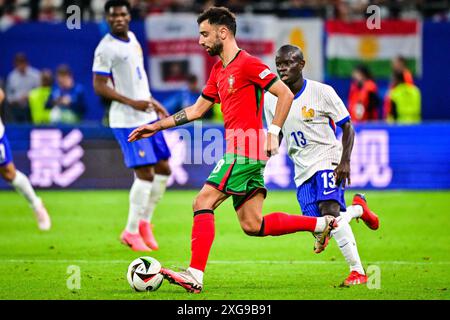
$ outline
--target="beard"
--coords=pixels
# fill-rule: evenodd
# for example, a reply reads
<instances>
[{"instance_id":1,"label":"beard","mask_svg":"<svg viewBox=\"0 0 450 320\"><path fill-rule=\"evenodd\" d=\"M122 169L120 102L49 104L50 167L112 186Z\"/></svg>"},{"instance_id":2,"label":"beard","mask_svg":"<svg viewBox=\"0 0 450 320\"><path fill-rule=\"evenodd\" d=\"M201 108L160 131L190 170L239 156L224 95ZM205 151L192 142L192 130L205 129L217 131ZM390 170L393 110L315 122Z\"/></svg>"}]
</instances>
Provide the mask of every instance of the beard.
<instances>
[{"instance_id":1,"label":"beard","mask_svg":"<svg viewBox=\"0 0 450 320\"><path fill-rule=\"evenodd\" d=\"M210 56L215 56L220 54L223 50L223 43L218 39L216 39L216 41L210 49L211 50L207 51Z\"/></svg>"}]
</instances>

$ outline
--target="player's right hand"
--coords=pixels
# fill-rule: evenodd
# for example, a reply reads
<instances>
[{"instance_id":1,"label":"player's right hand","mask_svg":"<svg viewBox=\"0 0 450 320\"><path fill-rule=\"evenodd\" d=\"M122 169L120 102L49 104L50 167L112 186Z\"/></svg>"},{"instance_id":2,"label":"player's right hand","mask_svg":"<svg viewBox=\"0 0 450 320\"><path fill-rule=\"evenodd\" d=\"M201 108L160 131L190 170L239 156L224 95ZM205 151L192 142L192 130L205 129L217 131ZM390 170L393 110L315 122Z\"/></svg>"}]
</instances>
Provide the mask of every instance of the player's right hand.
<instances>
[{"instance_id":1,"label":"player's right hand","mask_svg":"<svg viewBox=\"0 0 450 320\"><path fill-rule=\"evenodd\" d=\"M157 127L153 124L146 124L148 125L143 125L139 127L132 131L128 137L128 142L133 142L141 139L150 137L157 133L158 131Z\"/></svg>"},{"instance_id":2,"label":"player's right hand","mask_svg":"<svg viewBox=\"0 0 450 320\"><path fill-rule=\"evenodd\" d=\"M267 156L270 157L275 155L278 154L279 150L279 137L271 133L267 133L267 138L265 142L264 151Z\"/></svg>"},{"instance_id":3,"label":"player's right hand","mask_svg":"<svg viewBox=\"0 0 450 320\"><path fill-rule=\"evenodd\" d=\"M147 109L151 107L151 102L146 100L132 100L129 105L135 109L142 111L146 111Z\"/></svg>"}]
</instances>

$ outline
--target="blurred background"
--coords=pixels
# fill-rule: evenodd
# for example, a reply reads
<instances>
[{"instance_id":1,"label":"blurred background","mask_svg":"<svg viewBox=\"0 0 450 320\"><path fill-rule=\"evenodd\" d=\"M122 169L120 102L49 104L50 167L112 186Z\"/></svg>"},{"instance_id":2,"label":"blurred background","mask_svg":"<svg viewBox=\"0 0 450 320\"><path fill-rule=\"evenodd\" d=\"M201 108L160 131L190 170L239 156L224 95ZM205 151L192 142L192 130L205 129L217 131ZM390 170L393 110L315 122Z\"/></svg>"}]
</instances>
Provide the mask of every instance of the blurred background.
<instances>
[{"instance_id":1,"label":"blurred background","mask_svg":"<svg viewBox=\"0 0 450 320\"><path fill-rule=\"evenodd\" d=\"M289 43L300 46L304 51L306 60L305 77L331 84L347 106L358 131L352 161L353 187L369 189L450 189L450 67L447 56L450 51L450 2L444 0L388 1L350 0L230 1L132 0L132 29L142 46L152 93L172 113L191 104L199 95L215 59L208 56L198 44L197 14L211 5L225 5L238 15L238 44L245 50L260 57L274 69L274 54L281 45ZM6 93L6 99L0 110L14 154L16 165L29 175L34 186L45 188L127 188L134 177L123 167L120 150L107 126L108 101L101 100L93 91L91 71L95 47L108 30L103 14L104 0L0 0L0 85ZM199 188L214 164L194 165L189 157L208 143L204 141L198 146L181 141L176 129L165 133L171 144L173 155L171 163L174 172L170 184L176 188ZM282 154L270 161L266 173L266 181L270 188L294 188L292 181L293 169L284 148ZM206 117L201 133L210 128L222 130L220 108L214 108ZM66 99L65 105L72 111L67 114L58 113L57 98ZM72 5L80 7L80 25L74 28ZM190 125L186 129L193 134L196 126ZM7 188L6 183L0 182L0 188Z\"/></svg>"}]
</instances>

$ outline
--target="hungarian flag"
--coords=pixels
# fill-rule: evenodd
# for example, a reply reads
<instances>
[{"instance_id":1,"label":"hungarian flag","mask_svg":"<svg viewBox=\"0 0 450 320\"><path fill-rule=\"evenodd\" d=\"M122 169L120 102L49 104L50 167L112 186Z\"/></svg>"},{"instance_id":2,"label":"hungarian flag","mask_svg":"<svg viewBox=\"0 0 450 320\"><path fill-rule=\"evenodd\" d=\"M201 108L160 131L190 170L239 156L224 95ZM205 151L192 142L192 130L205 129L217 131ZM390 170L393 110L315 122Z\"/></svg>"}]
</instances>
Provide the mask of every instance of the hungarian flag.
<instances>
[{"instance_id":1,"label":"hungarian flag","mask_svg":"<svg viewBox=\"0 0 450 320\"><path fill-rule=\"evenodd\" d=\"M378 78L388 78L391 73L391 59L397 56L402 56L407 60L407 64L409 68L414 75L420 75L421 51L421 23L417 21L405 20L381 20L380 29L369 29L366 24L366 21L344 22L338 21L326 21L327 42L326 51L328 75L333 77L349 77L353 68L357 65L362 63L368 66L374 76Z\"/></svg>"}]
</instances>

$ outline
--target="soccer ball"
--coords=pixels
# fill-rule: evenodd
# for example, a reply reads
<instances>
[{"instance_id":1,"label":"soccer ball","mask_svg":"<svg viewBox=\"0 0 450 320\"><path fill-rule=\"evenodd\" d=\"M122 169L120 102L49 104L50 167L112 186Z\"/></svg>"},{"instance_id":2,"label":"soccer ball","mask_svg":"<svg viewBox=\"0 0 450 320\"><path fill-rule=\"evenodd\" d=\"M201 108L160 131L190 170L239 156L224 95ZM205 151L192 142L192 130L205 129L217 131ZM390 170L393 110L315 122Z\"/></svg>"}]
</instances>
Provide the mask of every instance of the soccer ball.
<instances>
[{"instance_id":1,"label":"soccer ball","mask_svg":"<svg viewBox=\"0 0 450 320\"><path fill-rule=\"evenodd\" d=\"M139 292L150 291L156 291L161 285L163 280L163 276L164 275L160 274L161 266L160 262L151 257L145 256L136 259L130 263L127 274L127 278L128 282L132 288Z\"/></svg>"}]
</instances>

